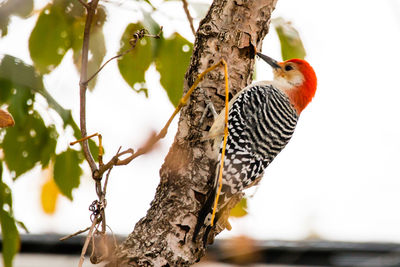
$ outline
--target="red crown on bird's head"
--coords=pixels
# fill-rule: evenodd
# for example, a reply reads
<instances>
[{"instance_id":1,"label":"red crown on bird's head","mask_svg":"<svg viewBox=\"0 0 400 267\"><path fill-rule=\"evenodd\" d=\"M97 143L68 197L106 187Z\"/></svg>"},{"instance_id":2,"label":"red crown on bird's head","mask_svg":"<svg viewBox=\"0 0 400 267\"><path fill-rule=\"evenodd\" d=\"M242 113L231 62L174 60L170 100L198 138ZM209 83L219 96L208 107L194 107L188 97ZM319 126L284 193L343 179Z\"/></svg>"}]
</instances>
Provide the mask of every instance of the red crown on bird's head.
<instances>
[{"instance_id":1,"label":"red crown on bird's head","mask_svg":"<svg viewBox=\"0 0 400 267\"><path fill-rule=\"evenodd\" d=\"M302 84L298 86L297 90L293 90L292 92L288 92L290 97L294 104L299 114L309 103L310 103L316 92L317 84L317 78L314 70L310 64L306 60L296 58L285 61L281 63L282 65L288 62L291 62L295 64L300 72L304 75L304 80Z\"/></svg>"}]
</instances>

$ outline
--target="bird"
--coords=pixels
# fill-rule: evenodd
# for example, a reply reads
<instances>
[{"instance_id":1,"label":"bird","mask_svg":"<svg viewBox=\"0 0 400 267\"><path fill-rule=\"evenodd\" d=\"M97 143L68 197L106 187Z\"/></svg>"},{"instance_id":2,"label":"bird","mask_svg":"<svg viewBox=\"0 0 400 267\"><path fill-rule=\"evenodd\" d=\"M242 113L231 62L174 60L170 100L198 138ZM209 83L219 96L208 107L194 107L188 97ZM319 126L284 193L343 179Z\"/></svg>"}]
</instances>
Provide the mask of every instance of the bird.
<instances>
[{"instance_id":1,"label":"bird","mask_svg":"<svg viewBox=\"0 0 400 267\"><path fill-rule=\"evenodd\" d=\"M287 145L293 134L300 115L315 96L317 85L317 78L314 70L308 62L302 59L295 58L279 62L264 54L257 53L258 57L262 59L272 67L274 76L273 81L262 81L256 82L244 88L229 101L228 108L228 132L222 176L222 187L216 208L215 224L226 205L233 196L258 183L263 175L264 171L283 148ZM218 178L220 163L217 163L213 186L207 195L206 199L197 217L197 223L194 229L192 239L195 243L199 233L203 226L207 227L202 239L205 246L213 223L211 221L214 204L218 188ZM223 146L222 138L224 131L224 119L225 113L221 112L216 118L207 135L214 140L214 149L221 159Z\"/></svg>"}]
</instances>

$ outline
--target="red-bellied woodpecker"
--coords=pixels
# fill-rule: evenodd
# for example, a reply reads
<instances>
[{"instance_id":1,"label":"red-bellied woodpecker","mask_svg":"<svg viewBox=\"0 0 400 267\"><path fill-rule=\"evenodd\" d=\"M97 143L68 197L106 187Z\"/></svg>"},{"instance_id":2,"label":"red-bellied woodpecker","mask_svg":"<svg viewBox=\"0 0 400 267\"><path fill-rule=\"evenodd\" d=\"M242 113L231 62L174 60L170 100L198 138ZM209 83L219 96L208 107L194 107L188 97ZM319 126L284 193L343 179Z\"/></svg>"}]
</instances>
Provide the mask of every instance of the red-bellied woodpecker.
<instances>
[{"instance_id":1,"label":"red-bellied woodpecker","mask_svg":"<svg viewBox=\"0 0 400 267\"><path fill-rule=\"evenodd\" d=\"M300 114L313 98L316 91L317 81L315 73L310 64L301 59L293 59L282 62L278 62L263 54L256 53L273 68L274 76L273 81L263 81L251 84L235 95L229 103L228 128L229 133L226 145L222 183L222 188L217 207L216 222L219 218L218 214L228 202L232 196L255 184L262 176L265 169L290 140L294 131ZM204 237L206 241L210 226L211 216L218 183L219 163L217 168L214 186L199 214L198 221L193 234L193 240L195 240L202 226L208 226ZM224 127L224 112L220 112L209 132L208 137L218 137L215 142L219 147L219 156L222 152L222 135Z\"/></svg>"}]
</instances>

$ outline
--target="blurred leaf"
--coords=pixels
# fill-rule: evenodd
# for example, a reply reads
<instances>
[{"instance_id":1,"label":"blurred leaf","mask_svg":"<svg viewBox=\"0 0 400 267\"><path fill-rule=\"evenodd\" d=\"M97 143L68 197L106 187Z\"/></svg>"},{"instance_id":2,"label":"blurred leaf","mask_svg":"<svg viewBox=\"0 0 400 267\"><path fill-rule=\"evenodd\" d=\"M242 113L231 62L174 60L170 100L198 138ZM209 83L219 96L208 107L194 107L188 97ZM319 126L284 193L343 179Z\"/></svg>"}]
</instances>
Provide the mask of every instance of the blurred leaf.
<instances>
[{"instance_id":1,"label":"blurred leaf","mask_svg":"<svg viewBox=\"0 0 400 267\"><path fill-rule=\"evenodd\" d=\"M1 146L4 151L4 159L9 169L15 172L15 178L34 167L37 163L41 163L43 167L47 166L51 157L55 155L55 149L58 135L54 127L46 127L41 117L35 111L31 114L25 113L24 123L19 123L19 117L15 116L16 126L7 129ZM13 115L12 110L13 106L10 106L10 111Z\"/></svg>"},{"instance_id":2,"label":"blurred leaf","mask_svg":"<svg viewBox=\"0 0 400 267\"><path fill-rule=\"evenodd\" d=\"M0 128L3 128L13 126L15 123L11 114L6 111L7 110L0 109Z\"/></svg>"},{"instance_id":3,"label":"blurred leaf","mask_svg":"<svg viewBox=\"0 0 400 267\"><path fill-rule=\"evenodd\" d=\"M63 195L67 197L72 201L72 190L78 187L80 182L80 175L83 173L79 165L81 161L79 154L79 152L71 149L69 149L56 156L55 160L54 171L54 178L55 182Z\"/></svg>"},{"instance_id":4,"label":"blurred leaf","mask_svg":"<svg viewBox=\"0 0 400 267\"><path fill-rule=\"evenodd\" d=\"M0 208L4 208L2 204L6 204L10 207L12 207L12 200L11 191L9 187L4 183L2 179L3 169L3 164L0 160L0 201L1 203Z\"/></svg>"},{"instance_id":5,"label":"blurred leaf","mask_svg":"<svg viewBox=\"0 0 400 267\"><path fill-rule=\"evenodd\" d=\"M11 267L13 258L19 249L19 234L16 226L16 222L12 214L12 202L11 191L9 187L2 181L2 162L0 162L0 218L2 238L2 254L4 265L6 267Z\"/></svg>"},{"instance_id":6,"label":"blurred leaf","mask_svg":"<svg viewBox=\"0 0 400 267\"><path fill-rule=\"evenodd\" d=\"M4 103L8 100L12 93L12 84L9 80L5 80L0 77L0 103ZM0 75L1 77L1 72Z\"/></svg>"},{"instance_id":7,"label":"blurred leaf","mask_svg":"<svg viewBox=\"0 0 400 267\"><path fill-rule=\"evenodd\" d=\"M15 127L7 129L1 146L4 150L4 159L9 169L15 172L15 178L34 167L39 162L45 167L48 163L51 156L55 154L56 140L58 136L54 126L46 127L42 119L37 112L33 111L33 104L35 100L33 92L44 91L42 77L36 74L34 68L13 57L5 55L1 61L0 68L0 81L8 81L2 84L6 84L9 86L4 90L10 90L12 93L7 95L6 99L9 106L8 110L13 116L16 124Z\"/></svg>"},{"instance_id":8,"label":"blurred leaf","mask_svg":"<svg viewBox=\"0 0 400 267\"><path fill-rule=\"evenodd\" d=\"M41 204L43 209L45 213L50 215L55 213L56 207L56 206L58 198L60 194L60 192L52 176L48 177L47 182L42 185L41 192Z\"/></svg>"},{"instance_id":9,"label":"blurred leaf","mask_svg":"<svg viewBox=\"0 0 400 267\"><path fill-rule=\"evenodd\" d=\"M21 221L15 220L16 224L26 232L26 233L30 233L28 229L25 224Z\"/></svg>"},{"instance_id":10,"label":"blurred leaf","mask_svg":"<svg viewBox=\"0 0 400 267\"><path fill-rule=\"evenodd\" d=\"M135 84L145 83L145 79L144 75L146 70L147 70L153 60L152 52L151 48L151 44L146 38L141 40L137 41L136 47L131 51L119 59L118 60L118 67L121 74L124 79L128 84L128 85L137 90L141 88L134 87ZM129 49L131 46L129 42L137 31L144 28L142 24L138 23L134 24L129 24L125 30L122 36L121 41L121 47L119 53L121 53Z\"/></svg>"},{"instance_id":11,"label":"blurred leaf","mask_svg":"<svg viewBox=\"0 0 400 267\"><path fill-rule=\"evenodd\" d=\"M1 208L0 213L0 217L2 233L3 245L2 252L4 264L5 267L11 267L13 258L19 249L19 234L14 219L8 212Z\"/></svg>"},{"instance_id":12,"label":"blurred leaf","mask_svg":"<svg viewBox=\"0 0 400 267\"><path fill-rule=\"evenodd\" d=\"M9 55L5 55L0 62L0 103L3 102L3 103L7 102L10 97L14 88L19 89L28 89L32 92L36 92L42 95L47 101L50 107L52 108L60 115L64 122L64 127L72 122L72 118L70 110L66 110L57 103L47 91L44 87L43 82L43 77L37 73L34 67L25 63L19 59Z\"/></svg>"},{"instance_id":13,"label":"blurred leaf","mask_svg":"<svg viewBox=\"0 0 400 267\"><path fill-rule=\"evenodd\" d=\"M31 57L38 70L42 73L47 73L54 69L61 61L67 51L71 46L71 40L70 24L65 15L64 10L57 1L53 4L50 4L45 7L40 14L36 24L30 35L29 42L29 49Z\"/></svg>"},{"instance_id":14,"label":"blurred leaf","mask_svg":"<svg viewBox=\"0 0 400 267\"><path fill-rule=\"evenodd\" d=\"M291 23L286 21L282 18L277 18L272 21L274 25L280 40L281 46L282 59L285 60L296 58L304 59L306 53L298 32L291 24Z\"/></svg>"},{"instance_id":15,"label":"blurred leaf","mask_svg":"<svg viewBox=\"0 0 400 267\"><path fill-rule=\"evenodd\" d=\"M21 60L15 57L8 55L4 55L0 61L0 81L8 81L8 91L11 91L12 88L26 88L32 90L43 90L44 88L42 76L37 73L36 72L34 67L26 64ZM6 101L11 94L10 92L5 98L0 100ZM0 91L3 91L3 86L1 89Z\"/></svg>"},{"instance_id":16,"label":"blurred leaf","mask_svg":"<svg viewBox=\"0 0 400 267\"><path fill-rule=\"evenodd\" d=\"M17 124L17 127L22 127L26 130L25 124L28 119L28 113L32 114L33 110L34 93L32 95L31 91L24 88L18 88L18 90L16 86L13 91L12 96L7 103L9 104L9 108L8 109ZM12 129L8 129L7 131L11 130Z\"/></svg>"},{"instance_id":17,"label":"blurred leaf","mask_svg":"<svg viewBox=\"0 0 400 267\"><path fill-rule=\"evenodd\" d=\"M19 16L24 18L27 17L32 13L33 9L33 0L7 0L1 3L0 4L0 25L1 37L5 36L7 34L8 30L8 23L9 25L10 16L15 15Z\"/></svg>"},{"instance_id":18,"label":"blurred leaf","mask_svg":"<svg viewBox=\"0 0 400 267\"><path fill-rule=\"evenodd\" d=\"M244 196L244 198L242 198L240 202L230 211L230 216L235 217L242 217L248 214L247 209L247 200Z\"/></svg>"},{"instance_id":19,"label":"blurred leaf","mask_svg":"<svg viewBox=\"0 0 400 267\"><path fill-rule=\"evenodd\" d=\"M49 93L43 86L42 76L37 74L34 67L23 63L20 59L7 55L0 60L0 103L8 103L10 107L10 113L17 117L16 122L21 125L25 125L25 118L29 118L28 114L33 112L33 108L34 96L31 92L36 92L42 95L47 101L50 107L56 111L62 117L65 126L70 125L74 131L74 135L80 137L80 131L72 117L71 111L63 108ZM48 144L39 149L42 151L41 163L46 166L51 156L55 155L55 141L57 138L57 133L53 126L49 126L47 136L52 137L48 140ZM23 162L17 175L19 175L33 167L37 162ZM20 134L15 135L14 139L21 135L21 139L26 141L32 132L25 126ZM91 149L96 161L98 148L91 140L89 143ZM17 152L13 150L10 155L14 155L18 158ZM10 137L10 146L15 141ZM26 124L28 126L32 124Z\"/></svg>"},{"instance_id":20,"label":"blurred leaf","mask_svg":"<svg viewBox=\"0 0 400 267\"><path fill-rule=\"evenodd\" d=\"M192 53L193 45L179 34L175 33L170 38L161 40L161 44L156 59L156 68L161 76L160 81L167 93L170 100L174 106L177 106L181 97L182 98L184 77L185 73L190 61L190 57Z\"/></svg>"},{"instance_id":21,"label":"blurred leaf","mask_svg":"<svg viewBox=\"0 0 400 267\"><path fill-rule=\"evenodd\" d=\"M82 19L78 19L74 20L71 26L72 31L71 40L71 44L73 51L73 60L78 72L80 72L81 64L82 47L83 41L83 35L85 23L85 18L80 18Z\"/></svg>"}]
</instances>

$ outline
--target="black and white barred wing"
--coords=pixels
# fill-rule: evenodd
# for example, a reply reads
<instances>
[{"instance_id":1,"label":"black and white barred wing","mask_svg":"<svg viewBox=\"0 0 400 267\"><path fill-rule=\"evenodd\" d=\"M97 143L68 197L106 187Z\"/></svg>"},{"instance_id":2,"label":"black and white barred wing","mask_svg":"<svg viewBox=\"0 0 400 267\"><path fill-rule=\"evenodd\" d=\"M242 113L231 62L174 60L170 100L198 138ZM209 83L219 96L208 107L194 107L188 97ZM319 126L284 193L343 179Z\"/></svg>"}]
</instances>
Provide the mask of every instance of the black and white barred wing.
<instances>
[{"instance_id":1,"label":"black and white barred wing","mask_svg":"<svg viewBox=\"0 0 400 267\"><path fill-rule=\"evenodd\" d=\"M249 88L241 93L230 109L228 126L229 132L227 143L223 175L223 185L219 205L221 209L228 199L233 195L241 191L253 183L256 179L262 175L264 170L289 141L294 131L298 117L296 112L285 95L271 85L257 85ZM222 151L221 145L220 156Z\"/></svg>"}]
</instances>

